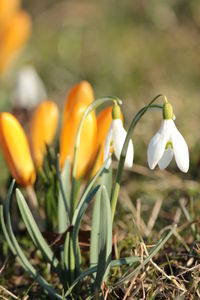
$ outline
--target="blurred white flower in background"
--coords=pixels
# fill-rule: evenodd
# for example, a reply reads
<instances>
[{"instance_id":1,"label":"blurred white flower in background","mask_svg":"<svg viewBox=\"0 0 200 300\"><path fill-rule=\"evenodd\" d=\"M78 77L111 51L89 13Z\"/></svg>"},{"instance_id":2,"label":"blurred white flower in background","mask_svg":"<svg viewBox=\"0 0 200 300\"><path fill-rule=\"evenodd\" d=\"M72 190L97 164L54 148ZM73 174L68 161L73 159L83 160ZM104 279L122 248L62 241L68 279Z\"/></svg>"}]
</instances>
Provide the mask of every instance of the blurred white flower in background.
<instances>
[{"instance_id":1,"label":"blurred white flower in background","mask_svg":"<svg viewBox=\"0 0 200 300\"><path fill-rule=\"evenodd\" d=\"M47 97L46 90L43 82L37 73L34 67L30 65L27 65L20 69L20 70L17 76L16 84L14 92L13 103L14 106L23 108L30 109L34 107L39 104L39 102L46 99Z\"/></svg>"}]
</instances>

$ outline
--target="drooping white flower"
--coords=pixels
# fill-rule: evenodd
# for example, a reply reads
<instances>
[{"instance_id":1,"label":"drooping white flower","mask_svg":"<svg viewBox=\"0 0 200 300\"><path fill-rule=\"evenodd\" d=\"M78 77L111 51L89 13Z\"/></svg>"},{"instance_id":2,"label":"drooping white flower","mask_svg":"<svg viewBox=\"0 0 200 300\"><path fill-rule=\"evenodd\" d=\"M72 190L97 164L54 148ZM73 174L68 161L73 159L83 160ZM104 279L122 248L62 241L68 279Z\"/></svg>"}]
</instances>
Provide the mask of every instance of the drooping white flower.
<instances>
[{"instance_id":1,"label":"drooping white flower","mask_svg":"<svg viewBox=\"0 0 200 300\"><path fill-rule=\"evenodd\" d=\"M181 171L186 173L189 168L189 154L188 147L183 137L178 130L175 125L173 119L173 111L171 105L167 102L164 106L163 111L163 115L164 119L158 132L154 136L151 140L148 147L148 162L150 169L154 169L158 163L160 170L165 169L170 163L174 155L178 167Z\"/></svg>"},{"instance_id":2,"label":"drooping white flower","mask_svg":"<svg viewBox=\"0 0 200 300\"><path fill-rule=\"evenodd\" d=\"M113 117L113 119L107 136L104 148L104 161L112 152L111 148L113 148L116 158L119 160L121 152L127 133L123 126L122 122L118 115L117 117ZM130 139L126 155L125 162L125 166L131 168L133 164L134 150L133 143ZM109 167L111 163L111 157L108 161L106 168L110 168ZM114 106L113 110L116 107Z\"/></svg>"},{"instance_id":3,"label":"drooping white flower","mask_svg":"<svg viewBox=\"0 0 200 300\"><path fill-rule=\"evenodd\" d=\"M17 76L16 86L15 88L13 100L14 102L13 104L16 106L25 108L30 109L34 107L39 104L39 102L46 99L46 90L44 84L33 66L29 65L27 65L20 70Z\"/></svg>"}]
</instances>

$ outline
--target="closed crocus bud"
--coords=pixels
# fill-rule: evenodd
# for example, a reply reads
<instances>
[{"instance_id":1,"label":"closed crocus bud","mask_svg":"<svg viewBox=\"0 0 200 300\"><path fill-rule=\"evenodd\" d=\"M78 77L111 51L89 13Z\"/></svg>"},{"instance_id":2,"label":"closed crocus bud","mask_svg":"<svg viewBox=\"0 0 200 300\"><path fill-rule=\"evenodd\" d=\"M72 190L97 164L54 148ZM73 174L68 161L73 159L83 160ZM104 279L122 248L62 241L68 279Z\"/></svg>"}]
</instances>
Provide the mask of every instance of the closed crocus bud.
<instances>
[{"instance_id":1,"label":"closed crocus bud","mask_svg":"<svg viewBox=\"0 0 200 300\"><path fill-rule=\"evenodd\" d=\"M36 109L32 117L30 122L29 133L31 148L32 155L36 166L38 169L42 166L44 153L46 152L46 145L48 145L52 142L56 132L58 123L59 115L59 111L57 105L52 101L45 100Z\"/></svg>"},{"instance_id":2,"label":"closed crocus bud","mask_svg":"<svg viewBox=\"0 0 200 300\"><path fill-rule=\"evenodd\" d=\"M23 48L27 41L30 35L31 31L31 20L29 16L26 12L22 11L19 11L14 15L5 29L3 33L1 38L0 51L0 73L4 71L4 70L12 61L15 56L21 48Z\"/></svg>"},{"instance_id":3,"label":"closed crocus bud","mask_svg":"<svg viewBox=\"0 0 200 300\"><path fill-rule=\"evenodd\" d=\"M71 111L76 104L81 102L87 106L92 102L94 101L94 95L92 87L89 82L85 81L81 81L81 82L77 84L72 88L67 96L64 108L63 116L63 120L68 113L69 115Z\"/></svg>"},{"instance_id":4,"label":"closed crocus bud","mask_svg":"<svg viewBox=\"0 0 200 300\"><path fill-rule=\"evenodd\" d=\"M0 0L0 35L4 28L8 23L15 13L15 12L19 9L21 0Z\"/></svg>"},{"instance_id":5,"label":"closed crocus bud","mask_svg":"<svg viewBox=\"0 0 200 300\"><path fill-rule=\"evenodd\" d=\"M15 179L19 185L27 187L35 183L35 174L34 165L32 160L28 142L27 138L24 131L22 127L15 117L11 114L6 112L0 113L0 144L6 161L12 175Z\"/></svg>"},{"instance_id":6,"label":"closed crocus bud","mask_svg":"<svg viewBox=\"0 0 200 300\"><path fill-rule=\"evenodd\" d=\"M63 114L63 123L61 131L60 142L60 164L61 168L62 168L67 157L70 157L71 161L73 161L74 153L74 149L77 131L82 117L88 105L94 101L94 95L93 90L89 82L85 81L81 81L72 88L67 96ZM76 175L78 178L84 175L88 166L95 144L97 129L96 117L94 112L91 112L87 117L84 122L81 132L79 149L78 150L77 166Z\"/></svg>"}]
</instances>

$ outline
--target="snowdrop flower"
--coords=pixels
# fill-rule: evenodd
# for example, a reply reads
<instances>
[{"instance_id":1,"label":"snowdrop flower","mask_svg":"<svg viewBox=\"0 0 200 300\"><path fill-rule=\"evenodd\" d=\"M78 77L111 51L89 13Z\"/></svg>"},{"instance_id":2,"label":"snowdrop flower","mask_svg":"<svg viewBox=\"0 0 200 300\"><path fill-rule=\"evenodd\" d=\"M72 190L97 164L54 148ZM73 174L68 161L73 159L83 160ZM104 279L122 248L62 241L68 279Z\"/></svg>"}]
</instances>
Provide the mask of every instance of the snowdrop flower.
<instances>
[{"instance_id":1,"label":"snowdrop flower","mask_svg":"<svg viewBox=\"0 0 200 300\"><path fill-rule=\"evenodd\" d=\"M46 90L44 84L34 68L30 65L24 67L20 70L18 74L17 79L14 95L14 105L17 106L24 108L30 109L34 107L39 104L42 100L46 99Z\"/></svg>"},{"instance_id":2,"label":"snowdrop flower","mask_svg":"<svg viewBox=\"0 0 200 300\"><path fill-rule=\"evenodd\" d=\"M110 156L110 157L106 166L107 170L110 166L111 162L111 154L114 152L118 160L119 160L121 152L127 133L123 126L122 122L120 118L120 107L116 104L115 104L112 111L112 122L105 142L104 151L104 161ZM133 164L134 150L132 140L129 141L128 149L126 155L125 162L125 166L131 168Z\"/></svg>"},{"instance_id":3,"label":"snowdrop flower","mask_svg":"<svg viewBox=\"0 0 200 300\"><path fill-rule=\"evenodd\" d=\"M178 167L181 171L186 173L189 168L189 154L188 147L183 137L178 130L175 125L173 119L173 110L171 105L169 102L165 102L163 109L163 120L160 128L158 132L154 136L151 140L148 147L148 162L150 169L154 169L158 165L161 170L165 169L170 163L174 155Z\"/></svg>"}]
</instances>

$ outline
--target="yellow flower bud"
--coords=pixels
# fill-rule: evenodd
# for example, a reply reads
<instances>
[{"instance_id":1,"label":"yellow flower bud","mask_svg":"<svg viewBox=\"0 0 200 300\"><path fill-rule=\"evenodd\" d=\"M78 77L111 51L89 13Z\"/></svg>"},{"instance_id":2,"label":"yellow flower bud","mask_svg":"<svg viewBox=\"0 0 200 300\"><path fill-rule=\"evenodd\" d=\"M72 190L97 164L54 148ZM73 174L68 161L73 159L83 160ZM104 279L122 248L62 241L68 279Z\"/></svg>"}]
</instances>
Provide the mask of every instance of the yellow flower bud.
<instances>
[{"instance_id":1,"label":"yellow flower bud","mask_svg":"<svg viewBox=\"0 0 200 300\"><path fill-rule=\"evenodd\" d=\"M71 111L77 103L83 103L87 106L94 101L94 95L92 87L89 82L83 80L72 88L67 96L64 108L63 116L63 120L64 119L66 115L71 113Z\"/></svg>"},{"instance_id":2,"label":"yellow flower bud","mask_svg":"<svg viewBox=\"0 0 200 300\"><path fill-rule=\"evenodd\" d=\"M72 163L74 154L74 149L77 131L82 117L88 105L94 100L94 96L92 88L90 84L86 81L82 81L74 87L72 89L67 97L67 101L65 105L63 117L63 123L61 131L60 142L60 164L62 168L67 157L70 157ZM78 151L77 164L77 168L76 172L77 178L83 176L87 168L91 158L96 141L97 127L95 112L91 112L84 121L80 137L80 143Z\"/></svg>"},{"instance_id":3,"label":"yellow flower bud","mask_svg":"<svg viewBox=\"0 0 200 300\"><path fill-rule=\"evenodd\" d=\"M32 185L35 181L35 174L34 165L31 156L28 141L24 131L22 127L16 118L11 114L6 112L0 113L0 143L6 161L12 175L16 179L17 183L23 186L27 186Z\"/></svg>"},{"instance_id":4,"label":"yellow flower bud","mask_svg":"<svg viewBox=\"0 0 200 300\"><path fill-rule=\"evenodd\" d=\"M4 29L4 28L8 23L19 8L20 6L21 1L19 0L0 0L0 35Z\"/></svg>"},{"instance_id":5,"label":"yellow flower bud","mask_svg":"<svg viewBox=\"0 0 200 300\"><path fill-rule=\"evenodd\" d=\"M36 109L30 121L29 133L31 148L32 155L36 166L38 169L42 166L43 160L43 156L46 151L46 145L48 145L52 142L56 132L58 123L59 115L59 111L57 106L54 102L46 100L41 103Z\"/></svg>"},{"instance_id":6,"label":"yellow flower bud","mask_svg":"<svg viewBox=\"0 0 200 300\"><path fill-rule=\"evenodd\" d=\"M0 46L0 73L3 72L6 67L11 63L13 59L20 49L24 46L28 39L30 35L31 31L31 20L29 16L26 12L22 11L20 11L15 14L7 25L1 37Z\"/></svg>"}]
</instances>

